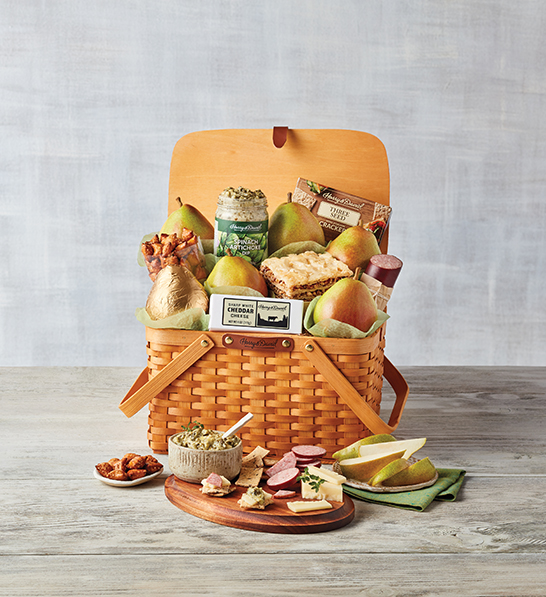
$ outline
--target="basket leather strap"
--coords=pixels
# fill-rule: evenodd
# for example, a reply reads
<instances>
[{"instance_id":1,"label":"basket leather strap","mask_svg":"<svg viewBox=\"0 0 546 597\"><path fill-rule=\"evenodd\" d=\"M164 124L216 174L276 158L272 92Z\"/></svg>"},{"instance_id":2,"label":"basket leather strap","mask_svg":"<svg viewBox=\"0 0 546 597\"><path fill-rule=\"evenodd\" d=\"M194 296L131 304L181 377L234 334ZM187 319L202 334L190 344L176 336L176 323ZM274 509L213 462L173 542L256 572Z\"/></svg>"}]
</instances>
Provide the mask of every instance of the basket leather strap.
<instances>
[{"instance_id":1,"label":"basket leather strap","mask_svg":"<svg viewBox=\"0 0 546 597\"><path fill-rule=\"evenodd\" d=\"M198 360L215 345L212 339L207 334L202 334L192 343L148 381L148 368L143 370L118 407L128 417L133 416L151 400Z\"/></svg>"},{"instance_id":2,"label":"basket leather strap","mask_svg":"<svg viewBox=\"0 0 546 597\"><path fill-rule=\"evenodd\" d=\"M382 420L376 412L372 409L348 380L316 342L310 340L306 343L303 351L307 358L326 379L340 397L373 434L390 433L395 430L399 423L409 392L408 384L401 374L388 359L384 357L384 376L394 390L396 397L388 424Z\"/></svg>"}]
</instances>

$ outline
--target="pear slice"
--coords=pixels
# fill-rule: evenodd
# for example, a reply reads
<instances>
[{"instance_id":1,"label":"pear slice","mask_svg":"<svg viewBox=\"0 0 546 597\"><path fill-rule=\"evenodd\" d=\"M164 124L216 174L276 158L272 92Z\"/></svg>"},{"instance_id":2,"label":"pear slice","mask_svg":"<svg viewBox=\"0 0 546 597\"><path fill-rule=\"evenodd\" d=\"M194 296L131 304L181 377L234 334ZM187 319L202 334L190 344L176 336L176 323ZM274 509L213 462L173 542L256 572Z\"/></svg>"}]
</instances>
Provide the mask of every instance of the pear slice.
<instances>
[{"instance_id":1,"label":"pear slice","mask_svg":"<svg viewBox=\"0 0 546 597\"><path fill-rule=\"evenodd\" d=\"M354 458L359 457L359 449L361 445L366 445L390 442L393 442L397 440L391 435L387 434L375 434L362 439L358 440L352 444L334 453L333 458L337 460L341 460L349 458Z\"/></svg>"},{"instance_id":2,"label":"pear slice","mask_svg":"<svg viewBox=\"0 0 546 597\"><path fill-rule=\"evenodd\" d=\"M361 445L359 448L359 456L364 457L373 456L377 457L398 451L403 449L405 452L403 457L407 459L418 450L426 443L426 438L415 438L417 439L403 440L399 440L391 442L367 445Z\"/></svg>"},{"instance_id":3,"label":"pear slice","mask_svg":"<svg viewBox=\"0 0 546 597\"><path fill-rule=\"evenodd\" d=\"M386 479L382 482L383 486L392 487L407 485L413 485L427 482L433 479L436 474L436 469L428 457L426 457Z\"/></svg>"},{"instance_id":4,"label":"pear slice","mask_svg":"<svg viewBox=\"0 0 546 597\"><path fill-rule=\"evenodd\" d=\"M398 473L405 471L410 465L408 461L404 458L400 458L391 462L384 467L370 479L369 484L374 487L384 482L392 477Z\"/></svg>"},{"instance_id":5,"label":"pear slice","mask_svg":"<svg viewBox=\"0 0 546 597\"><path fill-rule=\"evenodd\" d=\"M343 475L350 479L367 483L370 479L388 464L393 461L403 457L405 450L402 449L397 452L376 456L378 455L340 460L339 465Z\"/></svg>"}]
</instances>

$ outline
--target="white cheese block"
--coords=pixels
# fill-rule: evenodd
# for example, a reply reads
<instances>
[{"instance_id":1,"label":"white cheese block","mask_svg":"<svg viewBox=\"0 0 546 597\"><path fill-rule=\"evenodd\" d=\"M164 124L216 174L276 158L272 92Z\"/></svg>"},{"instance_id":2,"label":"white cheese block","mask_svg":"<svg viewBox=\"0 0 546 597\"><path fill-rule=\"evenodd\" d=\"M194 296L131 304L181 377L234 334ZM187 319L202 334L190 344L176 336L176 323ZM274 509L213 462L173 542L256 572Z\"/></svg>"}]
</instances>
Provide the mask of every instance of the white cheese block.
<instances>
[{"instance_id":1,"label":"white cheese block","mask_svg":"<svg viewBox=\"0 0 546 597\"><path fill-rule=\"evenodd\" d=\"M313 466L309 466L308 470L310 474L315 475L331 483L339 485L343 484L347 481L346 477L335 472L327 469L319 468Z\"/></svg>"},{"instance_id":2,"label":"white cheese block","mask_svg":"<svg viewBox=\"0 0 546 597\"><path fill-rule=\"evenodd\" d=\"M319 501L293 502L287 502L288 508L295 513L298 513L332 508L332 506L329 502L325 500Z\"/></svg>"},{"instance_id":3,"label":"white cheese block","mask_svg":"<svg viewBox=\"0 0 546 597\"><path fill-rule=\"evenodd\" d=\"M309 483L302 481L301 487L302 499L309 499L313 500L322 499L340 502L343 502L343 489L341 484L336 484L326 481L319 486L318 491L316 491Z\"/></svg>"},{"instance_id":4,"label":"white cheese block","mask_svg":"<svg viewBox=\"0 0 546 597\"><path fill-rule=\"evenodd\" d=\"M210 312L209 331L231 331L264 332L298 334L302 334L302 326L304 301L300 300L245 296L212 294L210 297L209 314Z\"/></svg>"}]
</instances>

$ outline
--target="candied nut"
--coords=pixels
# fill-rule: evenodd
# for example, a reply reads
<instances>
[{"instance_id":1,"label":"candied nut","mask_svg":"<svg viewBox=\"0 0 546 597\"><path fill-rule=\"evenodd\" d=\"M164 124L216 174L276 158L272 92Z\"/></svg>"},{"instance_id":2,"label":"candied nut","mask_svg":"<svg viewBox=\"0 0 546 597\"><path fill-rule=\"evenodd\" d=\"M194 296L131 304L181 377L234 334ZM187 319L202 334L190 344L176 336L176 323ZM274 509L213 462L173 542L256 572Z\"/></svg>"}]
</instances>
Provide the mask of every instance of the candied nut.
<instances>
[{"instance_id":1,"label":"candied nut","mask_svg":"<svg viewBox=\"0 0 546 597\"><path fill-rule=\"evenodd\" d=\"M108 473L107 478L114 480L125 481L129 480L129 478L126 473L122 470L118 469L114 469Z\"/></svg>"},{"instance_id":2,"label":"candied nut","mask_svg":"<svg viewBox=\"0 0 546 597\"><path fill-rule=\"evenodd\" d=\"M169 256L173 251L174 248L172 243L170 242L166 242L163 246L162 252L162 256L165 257Z\"/></svg>"},{"instance_id":3,"label":"candied nut","mask_svg":"<svg viewBox=\"0 0 546 597\"><path fill-rule=\"evenodd\" d=\"M127 471L127 477L131 480L133 480L144 477L147 473L146 469L131 469Z\"/></svg>"},{"instance_id":4,"label":"candied nut","mask_svg":"<svg viewBox=\"0 0 546 597\"><path fill-rule=\"evenodd\" d=\"M113 468L117 462L120 462L120 459L118 458L111 458L108 462Z\"/></svg>"},{"instance_id":5,"label":"candied nut","mask_svg":"<svg viewBox=\"0 0 546 597\"><path fill-rule=\"evenodd\" d=\"M96 465L96 469L101 476L106 477L107 477L108 473L112 471L113 469L112 465L108 462L103 462Z\"/></svg>"},{"instance_id":6,"label":"candied nut","mask_svg":"<svg viewBox=\"0 0 546 597\"><path fill-rule=\"evenodd\" d=\"M146 461L145 457L141 456L135 456L135 457L128 461L127 464L127 468L130 469L144 469L145 465L146 465Z\"/></svg>"},{"instance_id":7,"label":"candied nut","mask_svg":"<svg viewBox=\"0 0 546 597\"><path fill-rule=\"evenodd\" d=\"M136 457L141 456L139 454L130 452L128 453L127 453L122 457L128 460L130 460Z\"/></svg>"},{"instance_id":8,"label":"candied nut","mask_svg":"<svg viewBox=\"0 0 546 597\"><path fill-rule=\"evenodd\" d=\"M161 470L162 466L162 464L158 462L159 463L147 463L146 465L146 469L147 473L151 474Z\"/></svg>"}]
</instances>

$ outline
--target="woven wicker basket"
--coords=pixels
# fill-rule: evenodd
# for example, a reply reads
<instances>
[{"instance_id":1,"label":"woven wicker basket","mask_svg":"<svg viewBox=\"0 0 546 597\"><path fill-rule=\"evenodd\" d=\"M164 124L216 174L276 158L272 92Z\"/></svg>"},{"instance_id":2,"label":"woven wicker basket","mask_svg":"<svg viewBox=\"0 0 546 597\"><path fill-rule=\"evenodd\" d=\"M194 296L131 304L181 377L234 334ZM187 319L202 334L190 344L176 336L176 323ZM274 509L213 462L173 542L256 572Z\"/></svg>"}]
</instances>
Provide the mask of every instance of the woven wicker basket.
<instances>
[{"instance_id":1,"label":"woven wicker basket","mask_svg":"<svg viewBox=\"0 0 546 597\"><path fill-rule=\"evenodd\" d=\"M391 433L398 424L408 393L408 387L403 377L383 355L385 325L372 336L364 339L322 339L309 336L256 334L237 335L216 332L146 329L148 365L120 404L120 409L130 417L149 402L148 446L156 453L167 453L168 439L190 421L198 420L208 429L226 430L248 412L253 412L254 418L240 433L246 453L258 445L270 450L271 456L280 456L296 444L312 444L324 447L329 458L338 449L372 433ZM379 416L383 374L395 390L396 399L388 425Z\"/></svg>"},{"instance_id":2,"label":"woven wicker basket","mask_svg":"<svg viewBox=\"0 0 546 597\"><path fill-rule=\"evenodd\" d=\"M148 443L155 453L167 453L168 439L190 421L198 420L207 428L225 430L250 411L255 417L240 433L246 452L260 445L270 450L271 455L280 456L296 444L314 444L324 446L329 457L338 449L370 433L391 433L398 424L409 390L403 377L384 355L385 329L384 324L373 336L363 339L320 339L305 335L246 334L242 336L212 332L146 329L148 364L120 404L120 409L129 417L149 403ZM196 205L212 222L219 192L232 183L260 189L267 195L270 213L285 200L287 190L292 190L298 177L304 177L389 206L389 172L386 151L380 140L368 133L344 130L310 130L275 127L272 140L270 130L233 129L190 133L178 140L172 155L169 185L169 214L180 206L177 199ZM388 425L379 416L383 376L395 390L396 398ZM387 252L388 230L381 243L382 252Z\"/></svg>"}]
</instances>

